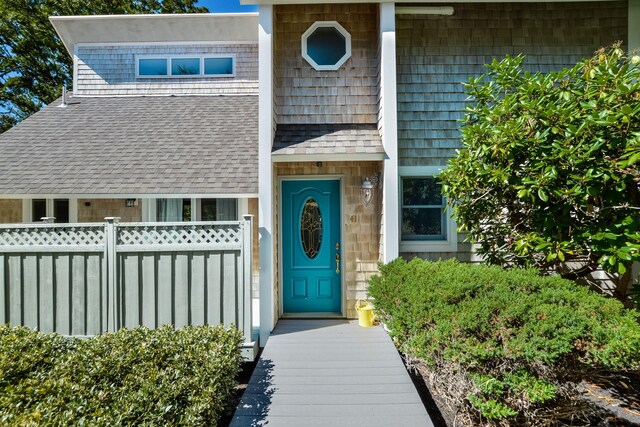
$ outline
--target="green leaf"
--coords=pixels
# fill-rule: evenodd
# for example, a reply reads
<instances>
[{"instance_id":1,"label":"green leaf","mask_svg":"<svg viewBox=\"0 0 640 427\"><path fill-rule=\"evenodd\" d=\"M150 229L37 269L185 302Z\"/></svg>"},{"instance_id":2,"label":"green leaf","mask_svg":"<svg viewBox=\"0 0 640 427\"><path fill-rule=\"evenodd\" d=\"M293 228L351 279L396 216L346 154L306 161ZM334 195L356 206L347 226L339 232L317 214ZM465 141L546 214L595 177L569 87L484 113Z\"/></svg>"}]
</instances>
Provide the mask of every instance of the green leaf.
<instances>
[{"instance_id":1,"label":"green leaf","mask_svg":"<svg viewBox=\"0 0 640 427\"><path fill-rule=\"evenodd\" d=\"M543 201L546 202L548 201L548 195L540 188L537 193L538 193L539 198Z\"/></svg>"}]
</instances>

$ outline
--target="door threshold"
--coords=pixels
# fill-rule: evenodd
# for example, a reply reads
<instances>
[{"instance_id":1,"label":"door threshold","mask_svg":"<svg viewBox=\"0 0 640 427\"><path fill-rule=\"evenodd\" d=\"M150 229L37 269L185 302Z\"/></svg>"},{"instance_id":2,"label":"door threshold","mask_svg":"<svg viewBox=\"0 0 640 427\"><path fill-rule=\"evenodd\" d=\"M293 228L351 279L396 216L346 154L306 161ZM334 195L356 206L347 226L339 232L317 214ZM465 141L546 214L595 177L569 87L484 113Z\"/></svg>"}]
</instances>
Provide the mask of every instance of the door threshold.
<instances>
[{"instance_id":1,"label":"door threshold","mask_svg":"<svg viewBox=\"0 0 640 427\"><path fill-rule=\"evenodd\" d=\"M301 313L283 313L281 318L286 319L343 319L346 317L342 313L336 312L305 312Z\"/></svg>"}]
</instances>

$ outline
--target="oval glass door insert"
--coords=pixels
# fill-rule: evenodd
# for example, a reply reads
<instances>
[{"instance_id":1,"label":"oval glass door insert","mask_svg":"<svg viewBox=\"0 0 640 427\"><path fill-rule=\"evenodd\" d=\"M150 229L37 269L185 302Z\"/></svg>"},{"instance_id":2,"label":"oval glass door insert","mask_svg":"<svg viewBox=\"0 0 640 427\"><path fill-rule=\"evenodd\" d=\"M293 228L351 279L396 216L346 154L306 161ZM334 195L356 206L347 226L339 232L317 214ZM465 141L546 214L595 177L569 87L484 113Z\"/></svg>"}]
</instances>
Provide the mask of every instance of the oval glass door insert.
<instances>
[{"instance_id":1,"label":"oval glass door insert","mask_svg":"<svg viewBox=\"0 0 640 427\"><path fill-rule=\"evenodd\" d=\"M318 255L320 248L322 237L322 216L317 202L312 197L306 201L302 211L301 226L300 232L301 234L301 240L304 251L309 258L313 259Z\"/></svg>"}]
</instances>

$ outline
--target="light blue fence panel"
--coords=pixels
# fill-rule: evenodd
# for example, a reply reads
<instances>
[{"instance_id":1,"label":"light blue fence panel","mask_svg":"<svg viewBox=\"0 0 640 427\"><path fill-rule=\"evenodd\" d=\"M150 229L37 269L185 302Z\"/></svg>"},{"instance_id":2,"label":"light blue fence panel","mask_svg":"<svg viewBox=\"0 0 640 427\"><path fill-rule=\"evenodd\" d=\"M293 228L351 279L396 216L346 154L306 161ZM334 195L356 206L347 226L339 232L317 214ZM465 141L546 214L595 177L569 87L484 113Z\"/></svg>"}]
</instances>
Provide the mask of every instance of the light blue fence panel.
<instances>
[{"instance_id":1,"label":"light blue fence panel","mask_svg":"<svg viewBox=\"0 0 640 427\"><path fill-rule=\"evenodd\" d=\"M252 337L251 290L251 217L246 215L243 221L182 223L119 223L117 218L108 218L105 224L74 224L0 225L0 322L37 328L42 331L77 336L88 336L142 325L153 328L166 324L176 326L212 324L234 325L244 333L246 342L255 348Z\"/></svg>"},{"instance_id":2,"label":"light blue fence panel","mask_svg":"<svg viewBox=\"0 0 640 427\"><path fill-rule=\"evenodd\" d=\"M0 225L0 312L0 322L31 327L42 331L81 336L98 334L106 331L106 316L107 306L101 294L106 284L103 268L106 245L104 224L55 225L51 224Z\"/></svg>"}]
</instances>

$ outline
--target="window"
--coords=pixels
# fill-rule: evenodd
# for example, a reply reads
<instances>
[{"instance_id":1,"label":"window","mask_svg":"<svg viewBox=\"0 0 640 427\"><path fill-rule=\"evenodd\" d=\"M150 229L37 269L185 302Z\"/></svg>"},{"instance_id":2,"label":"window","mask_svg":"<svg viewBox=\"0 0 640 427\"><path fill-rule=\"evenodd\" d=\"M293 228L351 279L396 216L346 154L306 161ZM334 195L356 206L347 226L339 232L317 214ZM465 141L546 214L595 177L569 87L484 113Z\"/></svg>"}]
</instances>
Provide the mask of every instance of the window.
<instances>
[{"instance_id":1,"label":"window","mask_svg":"<svg viewBox=\"0 0 640 427\"><path fill-rule=\"evenodd\" d=\"M41 222L43 217L55 217L55 223L70 223L70 206L69 199L33 199L31 202L31 222Z\"/></svg>"},{"instance_id":2,"label":"window","mask_svg":"<svg viewBox=\"0 0 640 427\"><path fill-rule=\"evenodd\" d=\"M218 58L204 58L204 75L233 75L233 58L229 57L220 57Z\"/></svg>"},{"instance_id":3,"label":"window","mask_svg":"<svg viewBox=\"0 0 640 427\"><path fill-rule=\"evenodd\" d=\"M199 77L233 77L235 74L235 55L229 55L219 56L217 55L189 55L185 56L168 56L164 57L160 56L141 56L136 58L136 74L137 78L161 78L171 77L176 78Z\"/></svg>"},{"instance_id":4,"label":"window","mask_svg":"<svg viewBox=\"0 0 640 427\"><path fill-rule=\"evenodd\" d=\"M445 212L446 204L441 192L442 188L435 177L406 177L402 179L401 234L402 240L446 240Z\"/></svg>"},{"instance_id":5,"label":"window","mask_svg":"<svg viewBox=\"0 0 640 427\"><path fill-rule=\"evenodd\" d=\"M46 199L33 199L32 202L32 215L31 222L37 222L41 221L43 217L47 217L47 206Z\"/></svg>"},{"instance_id":6,"label":"window","mask_svg":"<svg viewBox=\"0 0 640 427\"><path fill-rule=\"evenodd\" d=\"M351 36L340 24L334 21L320 21L314 23L302 36L302 54L305 60L316 70L338 70L346 61L351 55Z\"/></svg>"},{"instance_id":7,"label":"window","mask_svg":"<svg viewBox=\"0 0 640 427\"><path fill-rule=\"evenodd\" d=\"M171 58L171 73L173 76L194 75L200 75L200 58Z\"/></svg>"},{"instance_id":8,"label":"window","mask_svg":"<svg viewBox=\"0 0 640 427\"><path fill-rule=\"evenodd\" d=\"M69 199L54 199L53 204L53 214L56 223L69 223Z\"/></svg>"},{"instance_id":9,"label":"window","mask_svg":"<svg viewBox=\"0 0 640 427\"><path fill-rule=\"evenodd\" d=\"M138 59L138 75L147 77L168 76L167 59L165 58L156 59L152 58L145 59Z\"/></svg>"},{"instance_id":10,"label":"window","mask_svg":"<svg viewBox=\"0 0 640 427\"><path fill-rule=\"evenodd\" d=\"M400 176L400 251L405 252L427 252L431 251L452 252L457 250L457 236L455 222L450 216L445 197L442 194L442 186L437 177L440 171L440 167L399 167Z\"/></svg>"},{"instance_id":11,"label":"window","mask_svg":"<svg viewBox=\"0 0 640 427\"><path fill-rule=\"evenodd\" d=\"M156 199L156 220L162 222L202 221L235 221L238 219L237 208L237 199Z\"/></svg>"},{"instance_id":12,"label":"window","mask_svg":"<svg viewBox=\"0 0 640 427\"><path fill-rule=\"evenodd\" d=\"M234 221L238 220L237 209L237 199L201 199L200 203L199 220L204 221Z\"/></svg>"}]
</instances>

